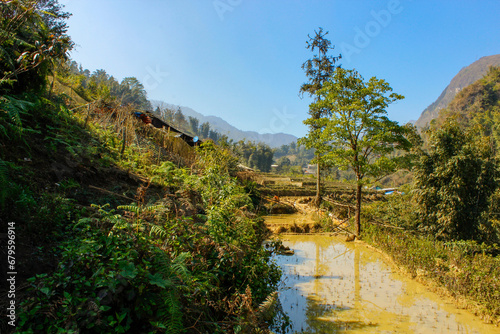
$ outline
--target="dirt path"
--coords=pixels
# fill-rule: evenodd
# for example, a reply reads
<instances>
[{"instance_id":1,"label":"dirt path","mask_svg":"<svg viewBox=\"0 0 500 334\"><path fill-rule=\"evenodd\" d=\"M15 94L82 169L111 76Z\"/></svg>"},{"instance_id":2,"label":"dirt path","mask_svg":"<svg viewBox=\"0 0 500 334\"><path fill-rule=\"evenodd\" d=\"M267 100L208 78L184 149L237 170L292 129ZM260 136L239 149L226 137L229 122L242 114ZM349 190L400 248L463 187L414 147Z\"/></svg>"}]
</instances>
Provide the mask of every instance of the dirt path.
<instances>
[{"instance_id":1,"label":"dirt path","mask_svg":"<svg viewBox=\"0 0 500 334\"><path fill-rule=\"evenodd\" d=\"M298 213L306 214L310 214L318 212L318 209L311 205L313 198L309 197L295 196L283 196L285 197L280 197L280 202L287 204L291 206L296 209Z\"/></svg>"}]
</instances>

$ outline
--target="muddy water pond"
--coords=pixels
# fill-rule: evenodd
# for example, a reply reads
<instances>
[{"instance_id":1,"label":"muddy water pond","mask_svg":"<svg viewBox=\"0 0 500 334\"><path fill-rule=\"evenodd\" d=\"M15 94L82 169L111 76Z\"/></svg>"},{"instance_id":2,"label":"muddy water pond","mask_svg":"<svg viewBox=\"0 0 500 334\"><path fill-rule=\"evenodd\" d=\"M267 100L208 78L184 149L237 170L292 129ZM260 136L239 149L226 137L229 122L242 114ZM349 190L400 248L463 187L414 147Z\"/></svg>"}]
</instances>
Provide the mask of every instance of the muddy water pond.
<instances>
[{"instance_id":1,"label":"muddy water pond","mask_svg":"<svg viewBox=\"0 0 500 334\"><path fill-rule=\"evenodd\" d=\"M286 333L500 333L500 328L486 324L467 311L458 309L449 301L429 291L425 286L398 273L396 268L391 267L384 256L360 243L347 243L335 236L319 235L282 235L283 244L294 251L294 256L278 255L274 258L284 271L280 291L280 301L284 311L292 322ZM303 219L294 215L268 218L267 222Z\"/></svg>"}]
</instances>

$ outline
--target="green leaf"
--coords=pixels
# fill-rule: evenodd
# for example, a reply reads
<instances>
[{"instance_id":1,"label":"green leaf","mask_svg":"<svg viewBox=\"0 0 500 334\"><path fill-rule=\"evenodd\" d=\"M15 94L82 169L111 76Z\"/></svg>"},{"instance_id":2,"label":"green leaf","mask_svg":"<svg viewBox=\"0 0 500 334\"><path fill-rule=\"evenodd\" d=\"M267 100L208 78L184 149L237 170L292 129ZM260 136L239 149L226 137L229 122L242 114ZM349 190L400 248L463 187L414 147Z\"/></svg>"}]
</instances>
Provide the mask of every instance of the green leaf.
<instances>
[{"instance_id":1,"label":"green leaf","mask_svg":"<svg viewBox=\"0 0 500 334\"><path fill-rule=\"evenodd\" d=\"M160 273L156 273L153 275L150 274L148 277L151 284L158 286L162 288L165 288L172 285L172 282L169 280L164 279Z\"/></svg>"},{"instance_id":2,"label":"green leaf","mask_svg":"<svg viewBox=\"0 0 500 334\"><path fill-rule=\"evenodd\" d=\"M121 323L126 316L127 314L127 312L124 312L120 314L116 313L116 316L118 320L118 323Z\"/></svg>"},{"instance_id":3,"label":"green leaf","mask_svg":"<svg viewBox=\"0 0 500 334\"><path fill-rule=\"evenodd\" d=\"M119 267L123 270L120 273L120 275L127 279L132 279L136 277L138 273L137 269L135 267L134 263L130 262L125 265Z\"/></svg>"}]
</instances>

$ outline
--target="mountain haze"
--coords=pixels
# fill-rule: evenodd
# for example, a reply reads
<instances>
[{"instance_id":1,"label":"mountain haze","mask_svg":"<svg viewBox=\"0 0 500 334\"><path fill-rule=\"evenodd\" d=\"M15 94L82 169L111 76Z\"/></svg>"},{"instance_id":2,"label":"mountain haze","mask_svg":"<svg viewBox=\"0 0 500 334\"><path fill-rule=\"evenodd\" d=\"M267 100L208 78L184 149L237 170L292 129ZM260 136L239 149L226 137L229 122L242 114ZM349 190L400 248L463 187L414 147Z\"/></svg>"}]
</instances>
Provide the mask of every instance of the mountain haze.
<instances>
[{"instance_id":1,"label":"mountain haze","mask_svg":"<svg viewBox=\"0 0 500 334\"><path fill-rule=\"evenodd\" d=\"M238 141L244 139L257 142L262 142L273 148L288 144L297 140L297 137L293 135L282 133L267 133L263 134L253 131L244 131L237 128L221 118L216 116L206 116L188 107L175 105L153 99L151 102L154 108L158 107L163 108L167 108L175 110L179 108L186 117L196 117L201 123L208 122L211 128L223 135L227 135L231 139Z\"/></svg>"},{"instance_id":2,"label":"mountain haze","mask_svg":"<svg viewBox=\"0 0 500 334\"><path fill-rule=\"evenodd\" d=\"M500 66L500 54L483 57L468 66L461 69L458 74L454 77L435 102L434 102L424 110L419 118L415 123L416 126L420 128L427 126L431 120L437 118L439 114L439 111L447 107L450 102L452 101L456 94L466 87L472 84L484 76L487 72L490 66Z\"/></svg>"}]
</instances>

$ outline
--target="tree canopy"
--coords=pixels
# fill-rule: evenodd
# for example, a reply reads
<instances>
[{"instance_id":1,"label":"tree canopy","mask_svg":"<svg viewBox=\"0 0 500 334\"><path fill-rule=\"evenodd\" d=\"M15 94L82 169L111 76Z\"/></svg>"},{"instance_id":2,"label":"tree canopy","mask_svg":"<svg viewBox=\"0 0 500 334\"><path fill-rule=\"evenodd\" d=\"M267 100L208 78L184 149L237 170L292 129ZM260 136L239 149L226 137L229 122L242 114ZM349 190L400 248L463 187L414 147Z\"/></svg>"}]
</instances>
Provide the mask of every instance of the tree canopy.
<instances>
[{"instance_id":1,"label":"tree canopy","mask_svg":"<svg viewBox=\"0 0 500 334\"><path fill-rule=\"evenodd\" d=\"M406 136L411 131L411 127L403 127L388 118L386 109L389 104L405 98L399 94L391 93L392 89L386 81L373 77L366 82L357 71L337 68L331 77L316 94L320 97L309 107L324 116L317 118L312 117L303 122L312 129L321 129L317 136L305 138L305 142L311 147L318 141L327 148L323 158L332 165L341 169L352 169L356 175L357 193L356 232L360 235L360 223L361 193L364 177L379 177L388 173L396 168L398 158L390 157L390 153L397 149L407 150L412 146Z\"/></svg>"},{"instance_id":2,"label":"tree canopy","mask_svg":"<svg viewBox=\"0 0 500 334\"><path fill-rule=\"evenodd\" d=\"M40 90L44 88L47 76L57 63L67 60L67 53L73 46L71 39L65 34L67 29L65 21L70 15L62 11L61 6L54 0L35 1L25 0L17 1L1 1L0 7L0 92L17 94L29 90Z\"/></svg>"},{"instance_id":3,"label":"tree canopy","mask_svg":"<svg viewBox=\"0 0 500 334\"><path fill-rule=\"evenodd\" d=\"M332 56L328 54L330 50L335 49L330 40L326 39L327 32L324 33L322 28L319 28L314 37L308 36L309 40L306 43L306 48L313 52L317 51L312 58L303 63L302 68L305 72L309 82L303 83L299 91L302 96L305 93L314 98L315 103L322 97L316 93L322 88L324 83L330 78L336 68L335 64L341 59L341 55L337 56ZM299 144L305 144L308 149L314 148L316 155L315 161L318 163L317 182L316 204L319 205L321 200L320 175L321 166L324 164L322 158L327 148L319 138L322 130L321 124L314 122L309 125L309 132L305 140L299 140ZM323 116L324 110L310 107L308 111L311 119L318 119Z\"/></svg>"},{"instance_id":4,"label":"tree canopy","mask_svg":"<svg viewBox=\"0 0 500 334\"><path fill-rule=\"evenodd\" d=\"M415 196L418 207L419 228L445 240L476 239L480 237L480 224L485 221L483 214L488 208L490 197L498 186L496 163L492 147L489 138L476 136L473 128L465 131L452 119L448 119L441 128L434 130L430 137L429 148L428 152L422 152L414 171L416 190Z\"/></svg>"}]
</instances>

